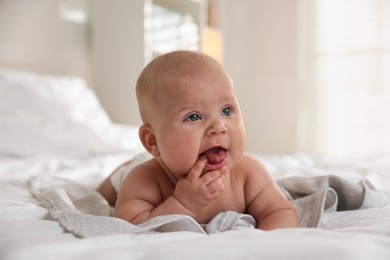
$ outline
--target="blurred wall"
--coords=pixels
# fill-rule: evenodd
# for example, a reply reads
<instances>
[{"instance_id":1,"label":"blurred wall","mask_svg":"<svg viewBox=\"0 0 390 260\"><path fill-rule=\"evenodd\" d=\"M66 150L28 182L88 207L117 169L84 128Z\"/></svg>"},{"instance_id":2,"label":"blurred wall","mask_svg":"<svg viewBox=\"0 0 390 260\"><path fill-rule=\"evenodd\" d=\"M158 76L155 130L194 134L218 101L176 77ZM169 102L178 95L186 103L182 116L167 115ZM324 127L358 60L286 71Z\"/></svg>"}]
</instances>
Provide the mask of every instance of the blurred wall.
<instances>
[{"instance_id":1,"label":"blurred wall","mask_svg":"<svg viewBox=\"0 0 390 260\"><path fill-rule=\"evenodd\" d=\"M143 23L143 0L130 1L126 0L70 0L66 2L89 12L89 24L79 24L59 19L58 6L64 1L56 0L0 0L0 67L28 69L34 71L47 73L77 75L87 78L90 85L95 90L103 105L114 122L136 124L140 123L134 90L134 86L139 73L144 66ZM279 154L299 151L299 133L301 133L300 116L302 112L299 80L297 51L298 40L299 0L213 0L219 2L222 7L221 23L224 36L224 62L235 83L238 96L244 115L248 137L248 151L267 154Z\"/></svg>"},{"instance_id":2,"label":"blurred wall","mask_svg":"<svg viewBox=\"0 0 390 260\"><path fill-rule=\"evenodd\" d=\"M224 57L224 62L235 83L237 93L244 116L247 131L248 151L270 154L291 153L299 150L298 136L300 105L300 94L298 80L298 71L297 66L298 62L297 51L298 33L297 29L298 15L298 0L243 0L239 1L221 1L223 9Z\"/></svg>"},{"instance_id":3,"label":"blurred wall","mask_svg":"<svg viewBox=\"0 0 390 260\"><path fill-rule=\"evenodd\" d=\"M0 68L15 69L23 69L41 73L62 74L81 76L88 80L90 76L89 58L88 51L88 29L86 24L70 22L60 18L59 11L60 11L59 0L36 0L32 1L18 0L0 0ZM71 0L75 8L86 9L86 0Z\"/></svg>"},{"instance_id":4,"label":"blurred wall","mask_svg":"<svg viewBox=\"0 0 390 260\"><path fill-rule=\"evenodd\" d=\"M119 123L123 123L140 124L140 119L135 94L135 84L139 74L144 66L144 27L143 23L144 13L144 0L131 1L125 0L94 0L90 2L91 30L91 40L92 44L91 49L93 77L92 83L100 100L114 122Z\"/></svg>"}]
</instances>

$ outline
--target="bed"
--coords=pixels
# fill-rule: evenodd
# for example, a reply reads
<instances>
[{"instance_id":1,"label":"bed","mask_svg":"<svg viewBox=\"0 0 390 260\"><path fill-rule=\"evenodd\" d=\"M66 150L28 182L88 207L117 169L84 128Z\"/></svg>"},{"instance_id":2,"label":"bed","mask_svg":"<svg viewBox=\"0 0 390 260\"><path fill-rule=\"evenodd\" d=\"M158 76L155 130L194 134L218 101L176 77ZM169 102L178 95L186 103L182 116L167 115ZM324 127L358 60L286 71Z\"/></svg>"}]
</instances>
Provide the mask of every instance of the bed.
<instances>
[{"instance_id":1,"label":"bed","mask_svg":"<svg viewBox=\"0 0 390 260\"><path fill-rule=\"evenodd\" d=\"M39 75L30 72L0 70L0 259L8 259L222 259L390 259L390 157L384 156L355 161L339 160L302 154L275 156L252 155L262 160L278 182L281 188L297 208L301 224L301 228L276 230L267 232L255 229L246 215L227 212L219 215L205 227L199 225L189 217L178 215L159 217L137 227L112 216L112 209L96 190L99 184L116 169L139 153L144 152L137 135L137 126L113 124L94 93L81 78Z\"/></svg>"}]
</instances>

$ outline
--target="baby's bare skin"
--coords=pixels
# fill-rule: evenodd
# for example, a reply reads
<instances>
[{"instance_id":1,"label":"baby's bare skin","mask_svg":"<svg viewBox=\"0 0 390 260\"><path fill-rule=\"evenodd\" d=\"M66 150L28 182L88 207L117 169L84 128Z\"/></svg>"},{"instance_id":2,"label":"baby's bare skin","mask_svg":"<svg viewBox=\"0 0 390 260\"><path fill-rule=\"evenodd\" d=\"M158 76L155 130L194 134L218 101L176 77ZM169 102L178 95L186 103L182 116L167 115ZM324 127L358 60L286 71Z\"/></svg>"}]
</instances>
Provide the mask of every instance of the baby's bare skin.
<instances>
[{"instance_id":1,"label":"baby's bare skin","mask_svg":"<svg viewBox=\"0 0 390 260\"><path fill-rule=\"evenodd\" d=\"M235 94L233 82L221 65L212 58L197 52L178 51L158 57L145 67L137 82L137 98L143 123L139 130L140 139L144 147L154 158L135 167L127 176L122 184L115 204L115 216L137 225L157 216L172 214L186 214L202 224L206 224L220 212L233 211L250 214L257 220L258 227L265 230L299 226L295 210L279 189L276 183L261 162L245 154L246 135L242 113Z\"/></svg>"},{"instance_id":2,"label":"baby's bare skin","mask_svg":"<svg viewBox=\"0 0 390 260\"><path fill-rule=\"evenodd\" d=\"M232 211L251 214L259 223L258 227L267 230L276 227L272 215L285 225L278 224L278 227L285 227L298 226L294 210L273 185L272 180L265 168L254 158L246 156L242 160L242 164L230 172L224 166L219 170L202 173L206 160L202 158L198 160L186 178L181 179L175 183L165 174L155 159L148 161L135 172L127 177L123 184L122 189L129 190L128 196L132 196L134 189L138 189L136 183L153 181L156 185L141 186L145 193L143 199L131 201L131 209L126 205L129 200L124 192L119 194L115 215L135 224L142 223L156 216L171 214L184 214L193 217L197 222L202 224L207 223L220 212ZM254 166L264 170L255 175L248 172L245 168ZM258 191L261 186L262 197Z\"/></svg>"}]
</instances>

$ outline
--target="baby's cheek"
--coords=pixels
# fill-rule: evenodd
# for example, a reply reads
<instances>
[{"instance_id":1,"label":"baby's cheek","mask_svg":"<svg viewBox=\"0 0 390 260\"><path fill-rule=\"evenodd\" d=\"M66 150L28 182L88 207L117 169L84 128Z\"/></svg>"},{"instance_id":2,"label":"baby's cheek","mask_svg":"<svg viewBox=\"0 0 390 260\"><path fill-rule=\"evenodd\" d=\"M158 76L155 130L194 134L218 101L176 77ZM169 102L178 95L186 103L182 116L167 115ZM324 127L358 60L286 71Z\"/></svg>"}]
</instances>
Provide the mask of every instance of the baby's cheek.
<instances>
[{"instance_id":1,"label":"baby's cheek","mask_svg":"<svg viewBox=\"0 0 390 260\"><path fill-rule=\"evenodd\" d=\"M166 154L162 157L164 161L167 166L173 173L180 174L187 174L191 168L192 168L196 161L197 157L195 159L188 150L182 149L184 150L176 149L175 150L171 150L171 154Z\"/></svg>"},{"instance_id":2,"label":"baby's cheek","mask_svg":"<svg viewBox=\"0 0 390 260\"><path fill-rule=\"evenodd\" d=\"M234 148L234 149L231 150L231 158L233 162L232 163L234 164L238 162L242 157L244 154L246 150L246 147L245 138L243 139L237 139L235 143L233 144Z\"/></svg>"}]
</instances>

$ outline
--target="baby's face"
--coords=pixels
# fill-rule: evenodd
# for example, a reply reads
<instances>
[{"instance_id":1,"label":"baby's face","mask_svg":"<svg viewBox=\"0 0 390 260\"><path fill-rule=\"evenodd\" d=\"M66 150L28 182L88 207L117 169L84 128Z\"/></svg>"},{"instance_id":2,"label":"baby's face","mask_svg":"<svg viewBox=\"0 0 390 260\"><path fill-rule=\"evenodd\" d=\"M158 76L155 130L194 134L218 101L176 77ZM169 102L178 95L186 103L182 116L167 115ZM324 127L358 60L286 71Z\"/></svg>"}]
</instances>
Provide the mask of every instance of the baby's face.
<instances>
[{"instance_id":1,"label":"baby's face","mask_svg":"<svg viewBox=\"0 0 390 260\"><path fill-rule=\"evenodd\" d=\"M158 108L156 108L157 122L154 128L161 159L167 168L178 178L184 177L200 156L207 156L208 162L203 171L218 170L225 164L229 170L236 165L244 153L246 140L244 124L240 108L237 101L232 82L225 74L219 71L193 76L190 80L179 82L173 80L166 82L171 85L160 95Z\"/></svg>"}]
</instances>

